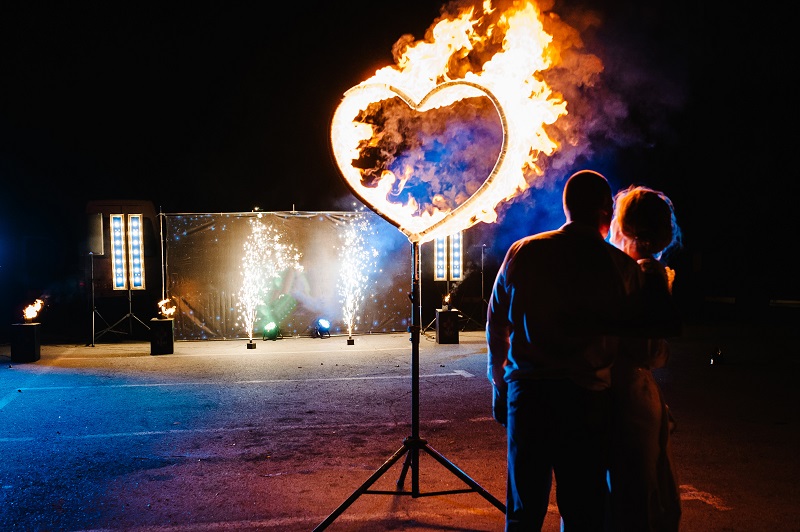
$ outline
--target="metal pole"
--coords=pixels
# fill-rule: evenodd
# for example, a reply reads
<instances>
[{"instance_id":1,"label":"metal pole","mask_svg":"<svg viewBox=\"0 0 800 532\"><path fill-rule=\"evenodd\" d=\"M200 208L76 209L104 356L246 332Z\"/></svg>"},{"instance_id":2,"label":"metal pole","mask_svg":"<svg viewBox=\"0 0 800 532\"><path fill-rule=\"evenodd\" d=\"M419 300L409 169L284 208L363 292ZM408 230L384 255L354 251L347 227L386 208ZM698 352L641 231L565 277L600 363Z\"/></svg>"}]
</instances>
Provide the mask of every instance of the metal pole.
<instances>
[{"instance_id":1,"label":"metal pole","mask_svg":"<svg viewBox=\"0 0 800 532\"><path fill-rule=\"evenodd\" d=\"M161 269L162 287L161 300L166 299L166 268L167 268L165 252L164 241L164 215L161 211L161 207L159 207L159 226L161 254Z\"/></svg>"},{"instance_id":2,"label":"metal pole","mask_svg":"<svg viewBox=\"0 0 800 532\"><path fill-rule=\"evenodd\" d=\"M95 311L96 313L95 304L95 284L93 262L94 264L94 253L90 251L90 271L91 293L91 302L92 324L91 328L92 332L91 341L91 347L95 347Z\"/></svg>"},{"instance_id":3,"label":"metal pole","mask_svg":"<svg viewBox=\"0 0 800 532\"><path fill-rule=\"evenodd\" d=\"M131 316L133 316L132 309L132 298L130 284L129 282L128 293L128 295L129 311L127 315L129 319L129 333L132 338L133 332L133 323L130 319Z\"/></svg>"},{"instance_id":4,"label":"metal pole","mask_svg":"<svg viewBox=\"0 0 800 532\"><path fill-rule=\"evenodd\" d=\"M412 359L412 430L411 439L415 442L419 441L419 426L420 422L419 413L419 353L421 318L420 291L420 246L418 242L412 242L412 249L413 270L412 279L412 323L411 327ZM419 492L419 449L417 445L413 445L409 451L411 454L412 496L417 496Z\"/></svg>"},{"instance_id":5,"label":"metal pole","mask_svg":"<svg viewBox=\"0 0 800 532\"><path fill-rule=\"evenodd\" d=\"M410 495L414 498L425 496L472 492L478 493L503 513L507 512L505 505L489 493L463 471L438 452L429 446L425 440L420 438L419 393L419 373L421 317L420 306L420 246L418 242L412 242L412 285L410 297L412 304L411 324L409 328L412 346L411 382L412 388L412 426L411 435L405 439L401 448L396 452L318 526L312 530L319 532L325 529L354 502L363 494ZM419 483L419 466L420 450L424 451L439 463L467 484L470 488L421 493ZM405 454L405 459L401 472L396 484L397 491L371 490L369 488ZM411 468L412 486L410 491L402 491L406 473Z\"/></svg>"}]
</instances>

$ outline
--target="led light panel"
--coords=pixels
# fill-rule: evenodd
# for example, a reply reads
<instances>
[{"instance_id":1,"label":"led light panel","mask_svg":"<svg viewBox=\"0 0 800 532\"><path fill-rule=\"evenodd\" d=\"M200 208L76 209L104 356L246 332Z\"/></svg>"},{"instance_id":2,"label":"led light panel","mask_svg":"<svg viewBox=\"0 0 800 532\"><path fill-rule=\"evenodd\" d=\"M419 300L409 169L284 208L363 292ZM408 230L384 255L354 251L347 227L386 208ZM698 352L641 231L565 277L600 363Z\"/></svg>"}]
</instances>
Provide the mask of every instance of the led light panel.
<instances>
[{"instance_id":1,"label":"led light panel","mask_svg":"<svg viewBox=\"0 0 800 532\"><path fill-rule=\"evenodd\" d=\"M463 281L463 266L462 243L462 231L449 236L449 281Z\"/></svg>"},{"instance_id":2,"label":"led light panel","mask_svg":"<svg viewBox=\"0 0 800 532\"><path fill-rule=\"evenodd\" d=\"M130 262L130 288L136 290L141 290L145 289L144 259L142 231L142 214L128 214L128 246Z\"/></svg>"},{"instance_id":3,"label":"led light panel","mask_svg":"<svg viewBox=\"0 0 800 532\"><path fill-rule=\"evenodd\" d=\"M435 239L435 263L434 280L439 281L443 281L447 280L447 248L446 243L447 237L439 237Z\"/></svg>"},{"instance_id":4,"label":"led light panel","mask_svg":"<svg viewBox=\"0 0 800 532\"><path fill-rule=\"evenodd\" d=\"M113 262L112 269L113 277L112 284L114 290L124 290L128 289L127 265L127 258L125 242L125 232L124 215L120 214L110 214L111 240L111 254Z\"/></svg>"}]
</instances>

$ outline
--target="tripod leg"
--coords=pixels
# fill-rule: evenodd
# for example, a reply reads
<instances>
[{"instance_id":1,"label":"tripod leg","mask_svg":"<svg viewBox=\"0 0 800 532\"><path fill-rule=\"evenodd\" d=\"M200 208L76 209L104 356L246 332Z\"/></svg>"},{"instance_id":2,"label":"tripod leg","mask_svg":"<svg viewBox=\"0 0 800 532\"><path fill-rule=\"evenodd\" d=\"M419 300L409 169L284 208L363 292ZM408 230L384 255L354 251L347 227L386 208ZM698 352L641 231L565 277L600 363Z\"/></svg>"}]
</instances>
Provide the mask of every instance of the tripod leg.
<instances>
[{"instance_id":1,"label":"tripod leg","mask_svg":"<svg viewBox=\"0 0 800 532\"><path fill-rule=\"evenodd\" d=\"M466 473L451 462L440 453L426 444L421 448L468 485L476 492L505 514L506 510L506 506L493 496L470 477Z\"/></svg>"},{"instance_id":2,"label":"tripod leg","mask_svg":"<svg viewBox=\"0 0 800 532\"><path fill-rule=\"evenodd\" d=\"M412 466L412 454L409 452L406 456L402 466L401 472L396 483L397 489L402 489L404 485L406 475L410 466Z\"/></svg>"},{"instance_id":3,"label":"tripod leg","mask_svg":"<svg viewBox=\"0 0 800 532\"><path fill-rule=\"evenodd\" d=\"M138 317L133 314L130 315L135 319L143 326L148 330L150 329L150 327Z\"/></svg>"},{"instance_id":4,"label":"tripod leg","mask_svg":"<svg viewBox=\"0 0 800 532\"><path fill-rule=\"evenodd\" d=\"M398 490L402 490L408 470L411 469L412 477L412 488L410 494L414 497L420 497L419 478L419 448L427 444L426 440L417 437L409 436L404 441L404 447L408 449L408 453L402 467L401 472L396 484Z\"/></svg>"},{"instance_id":5,"label":"tripod leg","mask_svg":"<svg viewBox=\"0 0 800 532\"><path fill-rule=\"evenodd\" d=\"M99 339L104 335L109 332L113 332L119 334L127 334L122 331L115 330L116 327L128 318L128 315L126 315L113 324L104 329L97 334L96 338Z\"/></svg>"},{"instance_id":6,"label":"tripod leg","mask_svg":"<svg viewBox=\"0 0 800 532\"><path fill-rule=\"evenodd\" d=\"M464 323L461 329L462 332L466 331L467 327L472 323L480 330L484 328L485 324L479 322L473 318L467 315L462 313L461 317L465 318Z\"/></svg>"},{"instance_id":7,"label":"tripod leg","mask_svg":"<svg viewBox=\"0 0 800 532\"><path fill-rule=\"evenodd\" d=\"M324 530L362 494L410 495L414 498L429 495L451 493L477 492L505 514L505 506L474 481L465 473L440 454L427 446L427 442L419 437L419 360L420 326L421 317L419 307L420 298L419 279L420 266L419 255L419 242L412 242L413 273L412 280L412 292L410 296L412 303L412 316L410 329L412 346L411 359L411 379L412 383L411 406L411 435L405 439L401 448L397 451L361 486L317 527L314 532ZM442 465L469 485L470 490L446 491L424 494L420 492L419 483L420 448L422 448ZM403 464L401 474L397 484L401 488L410 467L412 476L412 488L410 492L402 491L387 491L369 490L370 486L392 466L404 453L408 454Z\"/></svg>"},{"instance_id":8,"label":"tripod leg","mask_svg":"<svg viewBox=\"0 0 800 532\"><path fill-rule=\"evenodd\" d=\"M96 333L96 322L95 317L97 317L108 327L109 325L107 321L95 308L92 313L92 331L91 346L94 347L95 345L95 341L103 335L109 329L103 329L105 330Z\"/></svg>"},{"instance_id":9,"label":"tripod leg","mask_svg":"<svg viewBox=\"0 0 800 532\"><path fill-rule=\"evenodd\" d=\"M409 449L405 445L399 449L354 492L321 523L312 530L315 532L323 530L329 526L340 515L361 495L367 492L370 486L382 476L402 455L406 453Z\"/></svg>"}]
</instances>

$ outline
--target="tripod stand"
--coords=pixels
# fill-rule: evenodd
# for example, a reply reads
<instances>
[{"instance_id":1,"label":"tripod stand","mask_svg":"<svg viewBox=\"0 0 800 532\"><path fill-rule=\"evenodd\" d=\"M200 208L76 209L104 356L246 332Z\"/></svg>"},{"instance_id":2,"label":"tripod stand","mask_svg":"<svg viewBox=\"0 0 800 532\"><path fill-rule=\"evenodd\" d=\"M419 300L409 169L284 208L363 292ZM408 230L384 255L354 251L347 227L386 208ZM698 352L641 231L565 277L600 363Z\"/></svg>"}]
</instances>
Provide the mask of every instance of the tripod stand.
<instances>
[{"instance_id":1,"label":"tripod stand","mask_svg":"<svg viewBox=\"0 0 800 532\"><path fill-rule=\"evenodd\" d=\"M91 295L92 318L91 325L91 342L87 346L95 347L96 333L96 325L95 316L99 317L108 327L108 323L98 311L95 304L95 289L94 266L94 253L89 251L90 261L90 273Z\"/></svg>"},{"instance_id":2,"label":"tripod stand","mask_svg":"<svg viewBox=\"0 0 800 532\"><path fill-rule=\"evenodd\" d=\"M481 286L480 305L479 313L485 320L488 304L485 295L484 263L484 256L486 244L482 244L481 249L481 269L480 282ZM478 329L483 329L485 326L485 322L481 322L463 312L459 316L465 319L464 324L461 330L464 331L470 323L474 324Z\"/></svg>"},{"instance_id":3,"label":"tripod stand","mask_svg":"<svg viewBox=\"0 0 800 532\"><path fill-rule=\"evenodd\" d=\"M105 329L99 332L96 338L101 338L105 333L112 332L119 334L127 334L123 331L116 330L115 327L124 321L129 319L129 329L128 334L133 335L133 320L139 322L145 329L150 330L150 327L146 324L132 312L132 307L131 290L129 286L128 291L128 313L113 324Z\"/></svg>"},{"instance_id":4,"label":"tripod stand","mask_svg":"<svg viewBox=\"0 0 800 532\"><path fill-rule=\"evenodd\" d=\"M420 438L419 428L419 355L421 313L420 315L420 286L419 275L420 269L419 242L412 242L412 262L413 266L411 299L412 305L412 318L409 330L411 334L412 352L411 376L412 390L411 435L405 438L401 447L377 470L321 523L315 528L314 532L324 530L355 501L363 494L402 495L410 495L414 498L425 496L476 492L505 514L506 506L489 493L463 471L437 451L430 447L425 439ZM450 490L424 493L420 491L419 480L419 459L420 451L424 451L452 473L468 485L470 489ZM397 491L370 490L369 488L405 454L400 475L396 483ZM411 472L411 491L402 490L409 468Z\"/></svg>"},{"instance_id":5,"label":"tripod stand","mask_svg":"<svg viewBox=\"0 0 800 532\"><path fill-rule=\"evenodd\" d=\"M486 317L488 310L488 303L485 296L485 291L484 268L484 259L486 244L482 244L481 251L481 303L482 301L481 311L483 316Z\"/></svg>"}]
</instances>

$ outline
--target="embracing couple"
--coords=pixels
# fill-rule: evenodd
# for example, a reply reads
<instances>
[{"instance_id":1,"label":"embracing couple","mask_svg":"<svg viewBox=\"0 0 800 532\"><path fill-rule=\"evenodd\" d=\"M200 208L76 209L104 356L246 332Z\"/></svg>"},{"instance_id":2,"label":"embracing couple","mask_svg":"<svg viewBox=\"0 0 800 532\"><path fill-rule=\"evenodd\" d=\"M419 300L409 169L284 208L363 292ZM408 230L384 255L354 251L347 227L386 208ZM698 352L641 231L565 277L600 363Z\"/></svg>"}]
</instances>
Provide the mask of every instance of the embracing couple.
<instances>
[{"instance_id":1,"label":"embracing couple","mask_svg":"<svg viewBox=\"0 0 800 532\"><path fill-rule=\"evenodd\" d=\"M507 428L508 454L506 532L541 530L547 511L553 477L556 483L556 498L563 531L677 531L680 519L678 484L669 457L669 412L650 369L664 365L668 356L667 338L680 334L681 323L670 296L673 272L659 261L664 251L680 243L680 235L670 200L657 190L635 185L613 196L608 180L597 172L585 170L570 176L562 193L566 224L558 229L523 238L509 248L495 281L487 313L488 376L494 388L494 417Z\"/></svg>"}]
</instances>

